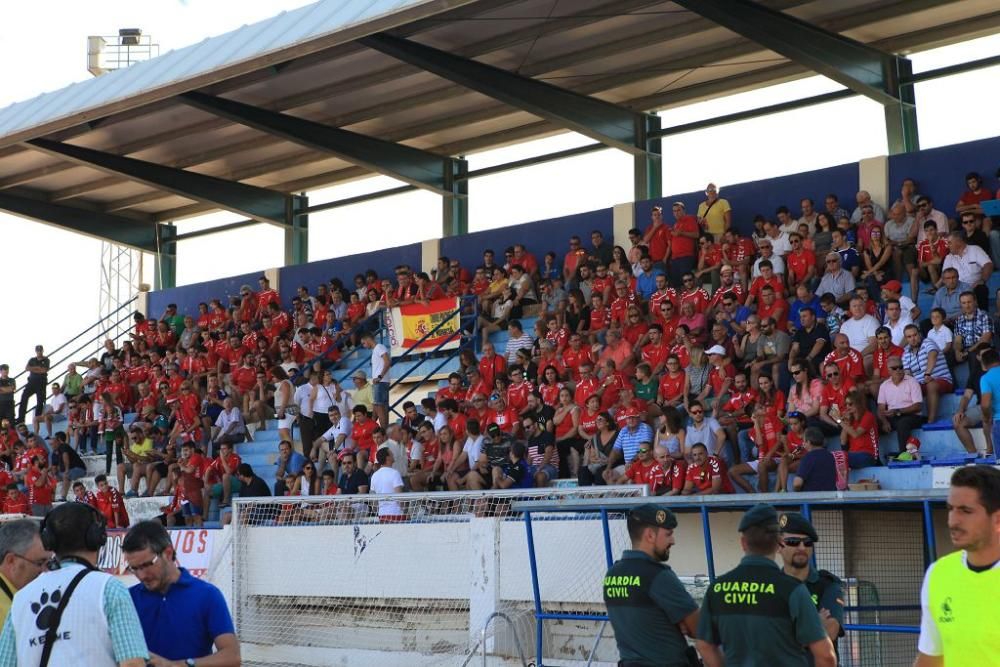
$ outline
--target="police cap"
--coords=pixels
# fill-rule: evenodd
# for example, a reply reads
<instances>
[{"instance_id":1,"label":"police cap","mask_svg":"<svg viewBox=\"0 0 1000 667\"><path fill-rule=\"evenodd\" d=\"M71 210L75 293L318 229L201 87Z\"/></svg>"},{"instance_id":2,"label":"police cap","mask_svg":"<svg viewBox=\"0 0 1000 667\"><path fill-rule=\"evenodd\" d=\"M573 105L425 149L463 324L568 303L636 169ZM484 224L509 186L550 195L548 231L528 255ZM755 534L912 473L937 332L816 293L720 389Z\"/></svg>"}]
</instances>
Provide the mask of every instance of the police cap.
<instances>
[{"instance_id":1,"label":"police cap","mask_svg":"<svg viewBox=\"0 0 1000 667\"><path fill-rule=\"evenodd\" d=\"M656 527L660 527L668 529L674 529L677 525L677 521L675 516L671 510L664 506L649 503L639 506L629 511L629 517L632 521Z\"/></svg>"},{"instance_id":2,"label":"police cap","mask_svg":"<svg viewBox=\"0 0 1000 667\"><path fill-rule=\"evenodd\" d=\"M806 536L814 542L818 542L818 536L813 526L802 514L794 512L789 512L781 515L779 519L779 527L782 533L800 534Z\"/></svg>"},{"instance_id":3,"label":"police cap","mask_svg":"<svg viewBox=\"0 0 1000 667\"><path fill-rule=\"evenodd\" d=\"M738 528L739 532L743 532L750 528L755 526L772 527L776 530L778 529L778 515L776 510L772 505L766 504L757 504L751 508L745 513L740 522Z\"/></svg>"}]
</instances>

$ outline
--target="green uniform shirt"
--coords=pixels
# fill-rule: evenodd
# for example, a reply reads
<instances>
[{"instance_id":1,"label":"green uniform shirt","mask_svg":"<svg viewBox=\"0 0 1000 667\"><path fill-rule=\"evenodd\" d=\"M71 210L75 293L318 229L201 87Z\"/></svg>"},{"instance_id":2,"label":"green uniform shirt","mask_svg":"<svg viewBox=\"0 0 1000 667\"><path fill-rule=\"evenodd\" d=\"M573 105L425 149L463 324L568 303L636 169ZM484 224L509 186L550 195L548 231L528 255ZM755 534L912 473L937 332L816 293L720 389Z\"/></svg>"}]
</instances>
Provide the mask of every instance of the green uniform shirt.
<instances>
[{"instance_id":1,"label":"green uniform shirt","mask_svg":"<svg viewBox=\"0 0 1000 667\"><path fill-rule=\"evenodd\" d=\"M829 611L832 618L838 621L841 627L839 636L844 636L844 594L841 580L831 573L825 570L818 571L811 567L809 574L804 583L817 609L825 609ZM814 664L811 652L807 650L806 655L809 666ZM834 644L835 652L837 648L836 638Z\"/></svg>"},{"instance_id":2,"label":"green uniform shirt","mask_svg":"<svg viewBox=\"0 0 1000 667\"><path fill-rule=\"evenodd\" d=\"M816 608L806 587L797 579L783 573L773 560L760 556L747 555L735 569L716 579L707 592L702 605L697 638L714 645L722 645L727 667L791 667L808 665L804 647L827 637Z\"/></svg>"},{"instance_id":3,"label":"green uniform shirt","mask_svg":"<svg viewBox=\"0 0 1000 667\"><path fill-rule=\"evenodd\" d=\"M70 375L66 375L63 379L63 393L70 397L75 397L82 394L83 376L77 373Z\"/></svg>"},{"instance_id":4,"label":"green uniform shirt","mask_svg":"<svg viewBox=\"0 0 1000 667\"><path fill-rule=\"evenodd\" d=\"M175 335L179 337L185 328L184 323L184 316L179 314L162 319L164 320L173 331Z\"/></svg>"},{"instance_id":5,"label":"green uniform shirt","mask_svg":"<svg viewBox=\"0 0 1000 667\"><path fill-rule=\"evenodd\" d=\"M685 653L687 642L677 625L697 609L697 605L670 567L656 561L642 551L626 549L604 578L603 593L610 621L613 626L621 660L663 667L687 667Z\"/></svg>"}]
</instances>

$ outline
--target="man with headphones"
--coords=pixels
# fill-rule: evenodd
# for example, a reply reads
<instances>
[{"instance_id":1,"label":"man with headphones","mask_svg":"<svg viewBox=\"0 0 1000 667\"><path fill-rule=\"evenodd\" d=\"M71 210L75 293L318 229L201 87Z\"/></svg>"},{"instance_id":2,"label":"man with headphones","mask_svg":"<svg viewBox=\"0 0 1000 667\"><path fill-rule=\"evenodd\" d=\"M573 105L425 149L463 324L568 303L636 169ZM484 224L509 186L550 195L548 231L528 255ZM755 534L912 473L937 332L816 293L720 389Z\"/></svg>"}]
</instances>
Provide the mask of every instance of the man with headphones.
<instances>
[{"instance_id":1,"label":"man with headphones","mask_svg":"<svg viewBox=\"0 0 1000 667\"><path fill-rule=\"evenodd\" d=\"M84 503L68 502L53 509L41 523L41 540L45 549L55 552L59 567L42 574L15 594L11 610L0 634L0 667L41 667L71 665L94 667L144 667L149 657L140 622L127 588L114 577L97 569L98 553L107 540L104 518L96 509Z\"/></svg>"}]
</instances>

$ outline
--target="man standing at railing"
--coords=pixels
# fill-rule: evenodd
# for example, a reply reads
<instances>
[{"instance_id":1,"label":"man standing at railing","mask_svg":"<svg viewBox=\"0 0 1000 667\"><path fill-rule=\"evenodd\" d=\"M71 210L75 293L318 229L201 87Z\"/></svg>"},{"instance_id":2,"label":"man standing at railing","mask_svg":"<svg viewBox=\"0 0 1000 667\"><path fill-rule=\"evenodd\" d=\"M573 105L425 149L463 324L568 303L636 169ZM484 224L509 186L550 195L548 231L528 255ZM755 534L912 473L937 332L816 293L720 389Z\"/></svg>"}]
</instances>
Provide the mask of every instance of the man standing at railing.
<instances>
[{"instance_id":1,"label":"man standing at railing","mask_svg":"<svg viewBox=\"0 0 1000 667\"><path fill-rule=\"evenodd\" d=\"M384 429L388 426L388 419L390 356L389 352L384 344L376 342L373 332L366 332L361 336L361 341L365 348L371 350L371 375L373 386L373 410L380 426Z\"/></svg>"},{"instance_id":2,"label":"man standing at railing","mask_svg":"<svg viewBox=\"0 0 1000 667\"><path fill-rule=\"evenodd\" d=\"M16 389L16 383L14 379L9 377L9 366L6 364L0 364L0 420L6 419L13 424L15 415L14 406L15 400L14 396Z\"/></svg>"},{"instance_id":3,"label":"man standing at railing","mask_svg":"<svg viewBox=\"0 0 1000 667\"><path fill-rule=\"evenodd\" d=\"M958 468L952 476L947 502L947 521L952 543L959 550L939 559L926 571L921 592L922 617L917 657L913 667L924 667L997 665L1000 660L1000 631L997 627L995 610L997 597L1000 592L1000 470L990 466L978 465Z\"/></svg>"},{"instance_id":4,"label":"man standing at railing","mask_svg":"<svg viewBox=\"0 0 1000 667\"><path fill-rule=\"evenodd\" d=\"M28 374L26 386L21 395L17 423L24 423L29 397L35 395L35 416L40 415L45 402L45 391L48 383L47 376L50 365L50 359L44 355L43 345L36 345L35 350L35 356L29 359L25 369Z\"/></svg>"}]
</instances>

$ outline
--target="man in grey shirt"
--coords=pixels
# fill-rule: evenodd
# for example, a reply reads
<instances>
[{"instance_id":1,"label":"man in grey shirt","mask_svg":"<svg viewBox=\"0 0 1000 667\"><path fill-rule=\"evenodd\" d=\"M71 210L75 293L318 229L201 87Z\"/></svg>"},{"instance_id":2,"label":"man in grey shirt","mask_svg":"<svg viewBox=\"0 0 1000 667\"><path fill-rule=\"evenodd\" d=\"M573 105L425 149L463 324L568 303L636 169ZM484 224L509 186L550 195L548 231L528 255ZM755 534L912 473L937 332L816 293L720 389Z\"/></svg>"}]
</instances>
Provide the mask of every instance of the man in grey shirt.
<instances>
[{"instance_id":1,"label":"man in grey shirt","mask_svg":"<svg viewBox=\"0 0 1000 667\"><path fill-rule=\"evenodd\" d=\"M951 325L961 313L959 298L963 292L972 290L971 286L959 280L959 275L957 269L949 268L943 271L941 275L941 286L935 291L932 308L939 308L945 311L947 324Z\"/></svg>"},{"instance_id":2,"label":"man in grey shirt","mask_svg":"<svg viewBox=\"0 0 1000 667\"><path fill-rule=\"evenodd\" d=\"M856 287L854 276L849 272L842 269L841 262L841 255L836 252L829 252L825 258L825 266L826 270L816 290L816 294L821 295L831 292L840 305L848 303Z\"/></svg>"}]
</instances>

